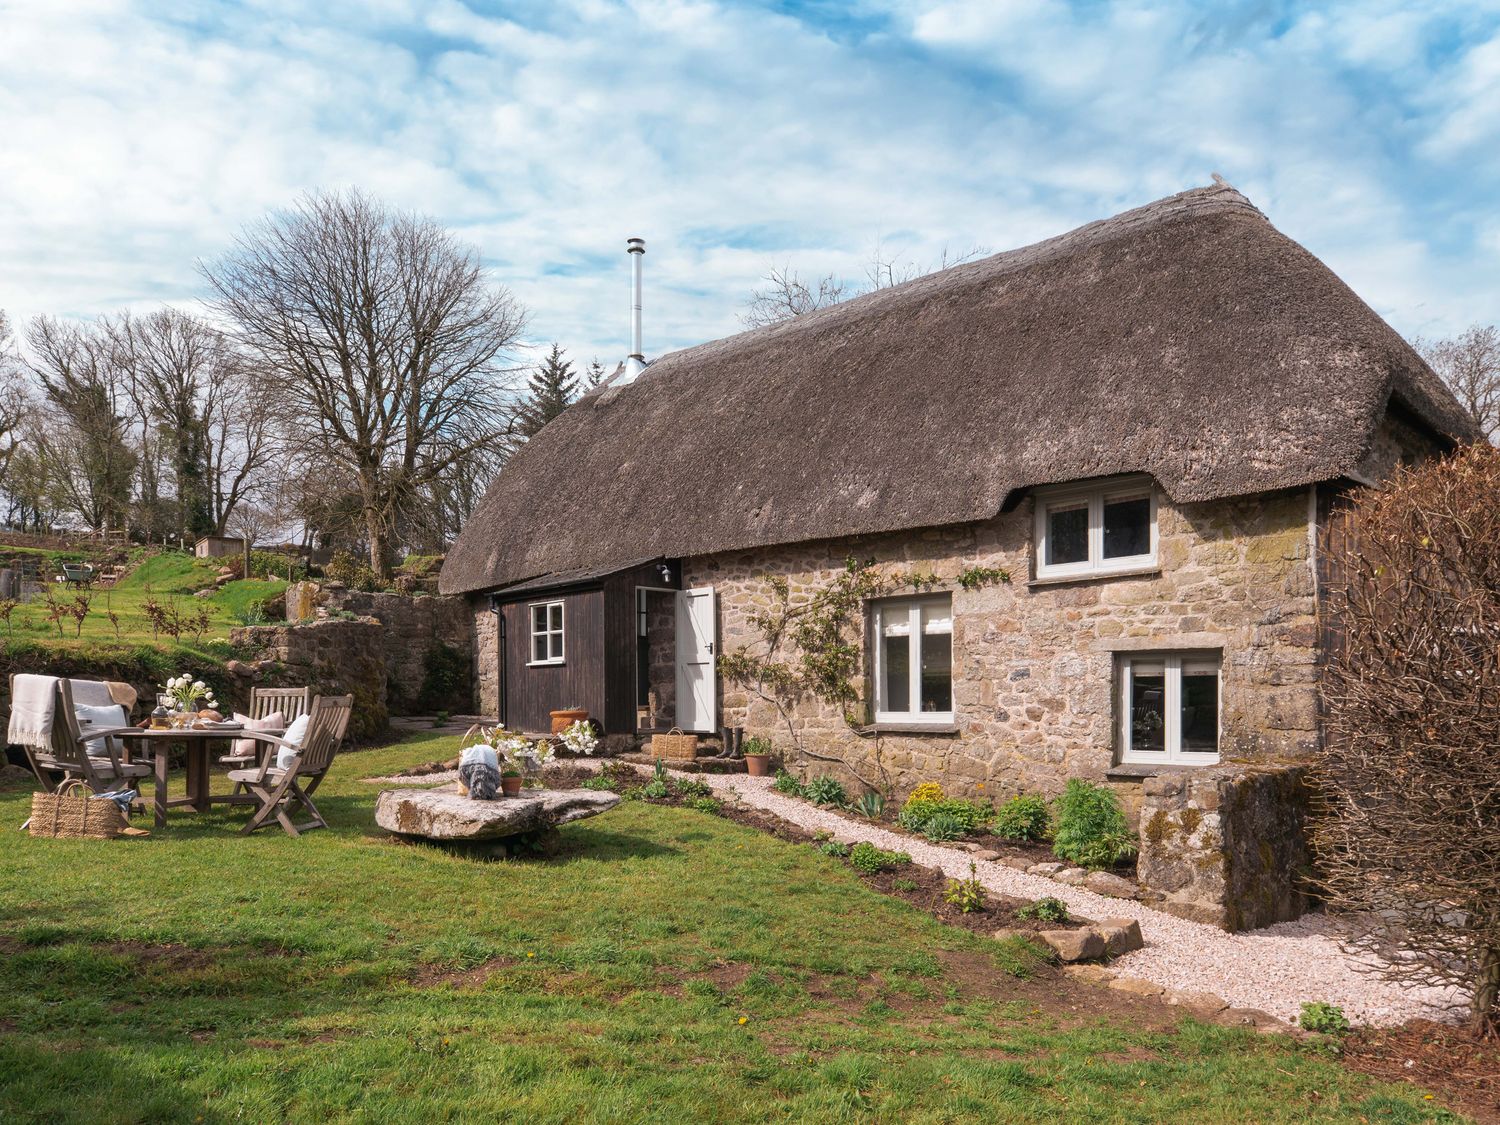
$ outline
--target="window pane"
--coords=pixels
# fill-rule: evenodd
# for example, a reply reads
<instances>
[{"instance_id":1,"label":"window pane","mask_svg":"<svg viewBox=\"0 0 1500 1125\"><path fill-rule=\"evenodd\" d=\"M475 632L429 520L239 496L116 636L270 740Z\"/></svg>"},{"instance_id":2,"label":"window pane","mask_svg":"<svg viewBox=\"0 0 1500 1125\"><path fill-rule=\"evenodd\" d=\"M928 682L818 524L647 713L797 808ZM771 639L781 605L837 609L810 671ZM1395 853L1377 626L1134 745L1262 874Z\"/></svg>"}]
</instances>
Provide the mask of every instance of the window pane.
<instances>
[{"instance_id":1,"label":"window pane","mask_svg":"<svg viewBox=\"0 0 1500 1125\"><path fill-rule=\"evenodd\" d=\"M1215 754L1218 750L1218 675L1210 671L1183 670L1181 688L1182 709L1181 724L1181 748L1183 752Z\"/></svg>"},{"instance_id":2,"label":"window pane","mask_svg":"<svg viewBox=\"0 0 1500 1125\"><path fill-rule=\"evenodd\" d=\"M888 635L883 641L885 648L883 696L883 709L890 712L910 712L910 636L893 637Z\"/></svg>"},{"instance_id":3,"label":"window pane","mask_svg":"<svg viewBox=\"0 0 1500 1125\"><path fill-rule=\"evenodd\" d=\"M550 657L553 659L562 659L563 655L563 635L559 632L550 634Z\"/></svg>"},{"instance_id":4,"label":"window pane","mask_svg":"<svg viewBox=\"0 0 1500 1125\"><path fill-rule=\"evenodd\" d=\"M924 630L921 640L921 711L926 712L952 712L951 644L951 632L929 633Z\"/></svg>"},{"instance_id":5,"label":"window pane","mask_svg":"<svg viewBox=\"0 0 1500 1125\"><path fill-rule=\"evenodd\" d=\"M538 605L531 607L532 625L532 632L537 633L544 632L546 628L546 606Z\"/></svg>"},{"instance_id":6,"label":"window pane","mask_svg":"<svg viewBox=\"0 0 1500 1125\"><path fill-rule=\"evenodd\" d=\"M549 606L550 616L550 628L554 631L560 631L563 627L563 607L561 603L557 603Z\"/></svg>"},{"instance_id":7,"label":"window pane","mask_svg":"<svg viewBox=\"0 0 1500 1125\"><path fill-rule=\"evenodd\" d=\"M535 661L545 661L548 657L548 649L547 638L545 634L539 633L532 638L532 659Z\"/></svg>"},{"instance_id":8,"label":"window pane","mask_svg":"<svg viewBox=\"0 0 1500 1125\"><path fill-rule=\"evenodd\" d=\"M1051 508L1048 512L1048 525L1046 565L1062 565L1088 561L1088 509L1085 505L1066 509Z\"/></svg>"},{"instance_id":9,"label":"window pane","mask_svg":"<svg viewBox=\"0 0 1500 1125\"><path fill-rule=\"evenodd\" d=\"M1103 557L1107 559L1148 555L1150 551L1150 501L1149 496L1125 500L1106 501L1103 510Z\"/></svg>"},{"instance_id":10,"label":"window pane","mask_svg":"<svg viewBox=\"0 0 1500 1125\"><path fill-rule=\"evenodd\" d=\"M1130 743L1133 752L1165 752L1165 682L1164 669L1159 665L1133 667L1131 679L1130 724Z\"/></svg>"}]
</instances>

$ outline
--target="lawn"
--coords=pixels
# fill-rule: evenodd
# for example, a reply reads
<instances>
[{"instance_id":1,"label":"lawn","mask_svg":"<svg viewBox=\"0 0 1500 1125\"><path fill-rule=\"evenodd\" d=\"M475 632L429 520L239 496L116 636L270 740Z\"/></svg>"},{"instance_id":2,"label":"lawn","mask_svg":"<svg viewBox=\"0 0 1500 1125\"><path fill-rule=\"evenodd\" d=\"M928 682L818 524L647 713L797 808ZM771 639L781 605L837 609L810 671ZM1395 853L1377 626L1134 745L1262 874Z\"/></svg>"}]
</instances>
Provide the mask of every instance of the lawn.
<instances>
[{"instance_id":1,"label":"lawn","mask_svg":"<svg viewBox=\"0 0 1500 1125\"><path fill-rule=\"evenodd\" d=\"M212 587L214 578L224 559L199 560L187 554L171 552L147 557L113 588L97 588L85 591L59 585L54 592L59 602L70 602L79 595L90 597L90 606L79 633L71 616L63 619L61 638L57 626L48 620L46 605L40 598L15 609L8 639L42 641L61 648L82 648L102 641L135 643L170 640L164 635L154 635L151 622L143 607L149 599L188 615L207 608L209 616L204 638L224 637L252 604L277 595L287 587L284 580L233 581L204 599L192 596L197 590ZM185 643L196 639L190 634L182 635ZM110 610L119 621L109 619ZM6 636L0 625L0 637Z\"/></svg>"},{"instance_id":2,"label":"lawn","mask_svg":"<svg viewBox=\"0 0 1500 1125\"><path fill-rule=\"evenodd\" d=\"M1180 1019L1174 1010L1071 981L1017 946L947 926L867 887L842 862L705 813L632 804L563 829L560 853L545 859L491 863L391 841L373 827L374 787L358 779L449 755L454 741L419 735L395 746L342 756L318 797L334 828L295 840L278 834L235 835L245 811L198 818L179 812L151 839L105 843L35 840L12 832L0 858L0 1119L11 1121L527 1121L1253 1122L1453 1120L1409 1087L1386 1087L1342 1069L1326 1049ZM20 824L29 793L0 791L0 824Z\"/></svg>"}]
</instances>

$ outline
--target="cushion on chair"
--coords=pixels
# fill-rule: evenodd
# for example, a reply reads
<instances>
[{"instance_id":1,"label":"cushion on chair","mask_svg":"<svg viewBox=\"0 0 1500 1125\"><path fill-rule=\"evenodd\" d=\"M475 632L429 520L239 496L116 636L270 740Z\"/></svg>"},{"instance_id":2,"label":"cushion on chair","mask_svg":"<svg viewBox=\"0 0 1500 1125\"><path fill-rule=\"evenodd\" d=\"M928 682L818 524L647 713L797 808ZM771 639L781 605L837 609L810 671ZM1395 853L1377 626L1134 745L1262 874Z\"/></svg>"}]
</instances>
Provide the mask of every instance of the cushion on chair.
<instances>
[{"instance_id":1,"label":"cushion on chair","mask_svg":"<svg viewBox=\"0 0 1500 1125\"><path fill-rule=\"evenodd\" d=\"M283 735L283 741L289 745L278 747L276 764L277 768L282 769L289 767L292 758L299 753L302 741L305 737L310 720L310 715L302 715L293 721Z\"/></svg>"},{"instance_id":2,"label":"cushion on chair","mask_svg":"<svg viewBox=\"0 0 1500 1125\"><path fill-rule=\"evenodd\" d=\"M119 704L105 705L74 704L74 712L85 735L94 729L113 729L125 727L128 723L125 708ZM118 739L98 739L86 743L87 752L92 756L107 757L109 752L106 743L111 743L116 751L123 749Z\"/></svg>"},{"instance_id":3,"label":"cushion on chair","mask_svg":"<svg viewBox=\"0 0 1500 1125\"><path fill-rule=\"evenodd\" d=\"M256 782L260 777L260 768L229 770L226 775L227 779L234 783L241 784ZM266 771L265 782L270 783L279 782L286 771L273 767Z\"/></svg>"},{"instance_id":4,"label":"cushion on chair","mask_svg":"<svg viewBox=\"0 0 1500 1125\"><path fill-rule=\"evenodd\" d=\"M253 719L246 715L238 712L233 713L234 721L242 723L245 729L259 731L280 731L286 726L284 713L276 711L260 719ZM243 760L255 760L260 747L266 745L254 739L242 738L235 740L230 757Z\"/></svg>"}]
</instances>

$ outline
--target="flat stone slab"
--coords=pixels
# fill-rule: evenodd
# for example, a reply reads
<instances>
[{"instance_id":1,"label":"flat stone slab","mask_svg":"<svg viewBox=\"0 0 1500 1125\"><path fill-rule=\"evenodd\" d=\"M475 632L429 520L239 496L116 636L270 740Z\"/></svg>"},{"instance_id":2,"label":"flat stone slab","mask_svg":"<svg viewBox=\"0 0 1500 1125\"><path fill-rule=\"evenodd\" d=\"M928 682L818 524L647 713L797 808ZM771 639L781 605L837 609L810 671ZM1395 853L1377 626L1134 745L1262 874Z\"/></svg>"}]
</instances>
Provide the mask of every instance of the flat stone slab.
<instances>
[{"instance_id":1,"label":"flat stone slab","mask_svg":"<svg viewBox=\"0 0 1500 1125\"><path fill-rule=\"evenodd\" d=\"M447 841L476 842L495 840L523 833L543 831L569 822L598 815L619 805L621 798L612 792L577 789L565 790L525 790L521 796L482 801L459 795L455 785L429 789L407 788L381 791L374 814L378 826L400 835Z\"/></svg>"}]
</instances>

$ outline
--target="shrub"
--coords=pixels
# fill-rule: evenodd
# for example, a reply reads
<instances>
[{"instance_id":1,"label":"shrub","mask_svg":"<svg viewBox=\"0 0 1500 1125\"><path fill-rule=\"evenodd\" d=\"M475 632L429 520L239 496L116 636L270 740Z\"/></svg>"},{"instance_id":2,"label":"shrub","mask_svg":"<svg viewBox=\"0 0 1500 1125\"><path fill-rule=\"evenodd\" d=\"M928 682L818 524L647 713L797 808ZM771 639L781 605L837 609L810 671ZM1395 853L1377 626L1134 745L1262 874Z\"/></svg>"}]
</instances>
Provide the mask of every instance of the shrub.
<instances>
[{"instance_id":1,"label":"shrub","mask_svg":"<svg viewBox=\"0 0 1500 1125\"><path fill-rule=\"evenodd\" d=\"M772 788L779 793L792 796L803 796L803 786L796 778L784 769L780 769L776 773Z\"/></svg>"},{"instance_id":2,"label":"shrub","mask_svg":"<svg viewBox=\"0 0 1500 1125\"><path fill-rule=\"evenodd\" d=\"M945 824L952 822L958 825L957 834L945 835L942 839L955 839L975 832L993 816L993 810L987 805L959 799L923 800L908 799L898 817L898 823L909 831L927 835L928 826L934 818L943 817Z\"/></svg>"},{"instance_id":3,"label":"shrub","mask_svg":"<svg viewBox=\"0 0 1500 1125\"><path fill-rule=\"evenodd\" d=\"M965 835L965 828L962 821L950 813L940 811L926 819L920 831L931 842L944 842L958 839Z\"/></svg>"},{"instance_id":4,"label":"shrub","mask_svg":"<svg viewBox=\"0 0 1500 1125\"><path fill-rule=\"evenodd\" d=\"M883 850L868 842L862 842L855 845L849 855L850 864L862 873L871 874L911 862L911 856L904 852L895 852Z\"/></svg>"},{"instance_id":5,"label":"shrub","mask_svg":"<svg viewBox=\"0 0 1500 1125\"><path fill-rule=\"evenodd\" d=\"M580 783L581 788L598 791L614 791L616 784L611 778L603 776L589 777Z\"/></svg>"},{"instance_id":6,"label":"shrub","mask_svg":"<svg viewBox=\"0 0 1500 1125\"><path fill-rule=\"evenodd\" d=\"M977 877L975 866L971 861L970 868L970 877L962 880L954 879L949 881L943 897L946 903L957 906L960 912L967 914L983 909L985 902L985 892Z\"/></svg>"},{"instance_id":7,"label":"shrub","mask_svg":"<svg viewBox=\"0 0 1500 1125\"><path fill-rule=\"evenodd\" d=\"M713 790L709 784L701 780L684 778L674 779L671 783L681 797L692 799L712 798Z\"/></svg>"},{"instance_id":8,"label":"shrub","mask_svg":"<svg viewBox=\"0 0 1500 1125\"><path fill-rule=\"evenodd\" d=\"M854 807L862 815L871 820L879 819L884 809L884 798L879 792L869 791L860 796Z\"/></svg>"},{"instance_id":9,"label":"shrub","mask_svg":"<svg viewBox=\"0 0 1500 1125\"><path fill-rule=\"evenodd\" d=\"M336 553L324 568L325 576L330 580L340 582L350 589L371 592L377 588L376 576L370 566L349 553L341 551Z\"/></svg>"},{"instance_id":10,"label":"shrub","mask_svg":"<svg viewBox=\"0 0 1500 1125\"><path fill-rule=\"evenodd\" d=\"M428 649L424 656L422 681L415 702L417 709L423 712L466 708L470 702L470 660L467 651L438 642Z\"/></svg>"},{"instance_id":11,"label":"shrub","mask_svg":"<svg viewBox=\"0 0 1500 1125\"><path fill-rule=\"evenodd\" d=\"M1068 781L1064 793L1055 800L1054 852L1058 857L1091 869L1108 868L1136 853L1136 838L1130 831L1116 795L1107 788L1076 778Z\"/></svg>"},{"instance_id":12,"label":"shrub","mask_svg":"<svg viewBox=\"0 0 1500 1125\"><path fill-rule=\"evenodd\" d=\"M741 749L742 755L772 755L774 747L770 739L760 736L750 736L744 740Z\"/></svg>"},{"instance_id":13,"label":"shrub","mask_svg":"<svg viewBox=\"0 0 1500 1125\"><path fill-rule=\"evenodd\" d=\"M848 845L837 841L829 841L821 844L820 849L821 853L827 856L841 858L849 855L850 849Z\"/></svg>"},{"instance_id":14,"label":"shrub","mask_svg":"<svg viewBox=\"0 0 1500 1125\"><path fill-rule=\"evenodd\" d=\"M264 600L252 600L239 607L232 610L230 616L238 624L244 626L254 626L264 624L268 619Z\"/></svg>"},{"instance_id":15,"label":"shrub","mask_svg":"<svg viewBox=\"0 0 1500 1125\"><path fill-rule=\"evenodd\" d=\"M818 805L846 805L848 800L844 785L835 778L824 776L810 780L802 789L802 796Z\"/></svg>"},{"instance_id":16,"label":"shrub","mask_svg":"<svg viewBox=\"0 0 1500 1125\"><path fill-rule=\"evenodd\" d=\"M1303 1002L1298 1023L1304 1030L1323 1034L1342 1035L1351 1031L1351 1026L1341 1007L1323 1002Z\"/></svg>"},{"instance_id":17,"label":"shrub","mask_svg":"<svg viewBox=\"0 0 1500 1125\"><path fill-rule=\"evenodd\" d=\"M698 811L714 815L721 815L723 806L721 801L711 796L699 796L688 799L684 803L685 807L689 807Z\"/></svg>"},{"instance_id":18,"label":"shrub","mask_svg":"<svg viewBox=\"0 0 1500 1125\"><path fill-rule=\"evenodd\" d=\"M913 789L906 802L908 806L914 803L927 802L942 802L946 796L941 786L933 781L920 784Z\"/></svg>"},{"instance_id":19,"label":"shrub","mask_svg":"<svg viewBox=\"0 0 1500 1125\"><path fill-rule=\"evenodd\" d=\"M1032 795L1021 795L1010 799L997 810L990 824L991 832L1003 838L1015 840L1034 841L1044 839L1048 832L1050 817L1048 805L1043 797Z\"/></svg>"},{"instance_id":20,"label":"shrub","mask_svg":"<svg viewBox=\"0 0 1500 1125\"><path fill-rule=\"evenodd\" d=\"M1031 919L1050 922L1063 922L1068 920L1068 911L1065 904L1054 897L1048 896L1031 903L1016 910L1016 917L1020 919Z\"/></svg>"}]
</instances>

